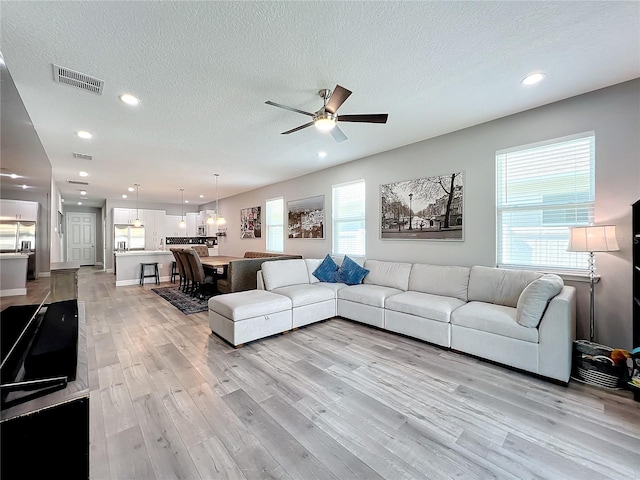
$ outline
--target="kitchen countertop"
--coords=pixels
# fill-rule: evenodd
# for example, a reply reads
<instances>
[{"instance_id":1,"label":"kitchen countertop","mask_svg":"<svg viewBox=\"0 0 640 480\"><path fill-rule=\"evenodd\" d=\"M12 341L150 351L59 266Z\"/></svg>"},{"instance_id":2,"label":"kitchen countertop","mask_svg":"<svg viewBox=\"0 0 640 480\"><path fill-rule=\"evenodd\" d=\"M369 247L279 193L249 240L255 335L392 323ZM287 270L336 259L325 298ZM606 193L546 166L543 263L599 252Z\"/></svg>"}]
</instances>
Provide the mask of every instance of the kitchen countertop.
<instances>
[{"instance_id":1,"label":"kitchen countertop","mask_svg":"<svg viewBox=\"0 0 640 480\"><path fill-rule=\"evenodd\" d=\"M120 252L116 251L114 252L116 256L137 256L152 255L165 254L172 255L172 252L165 250L137 250L133 251Z\"/></svg>"},{"instance_id":2,"label":"kitchen countertop","mask_svg":"<svg viewBox=\"0 0 640 480\"><path fill-rule=\"evenodd\" d=\"M28 258L30 254L24 253L0 253L0 258L5 259L11 259Z\"/></svg>"}]
</instances>

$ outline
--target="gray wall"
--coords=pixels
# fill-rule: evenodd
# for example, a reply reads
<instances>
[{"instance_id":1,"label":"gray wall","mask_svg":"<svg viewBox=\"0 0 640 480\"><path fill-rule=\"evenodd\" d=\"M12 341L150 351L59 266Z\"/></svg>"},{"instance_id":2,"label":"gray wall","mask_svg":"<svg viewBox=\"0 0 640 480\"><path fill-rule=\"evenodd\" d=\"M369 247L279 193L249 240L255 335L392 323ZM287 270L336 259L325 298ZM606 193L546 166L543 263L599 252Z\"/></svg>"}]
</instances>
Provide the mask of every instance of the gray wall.
<instances>
[{"instance_id":1,"label":"gray wall","mask_svg":"<svg viewBox=\"0 0 640 480\"><path fill-rule=\"evenodd\" d=\"M331 185L365 178L367 193L367 219L366 254L368 258L455 265L496 265L495 154L497 150L594 130L596 137L596 224L609 223L616 225L620 252L597 254L597 271L603 278L596 286L596 341L621 348L631 349L631 204L640 197L640 79L631 81L383 153L302 177L220 200L220 211L227 221L227 236L220 239L220 254L240 256L247 250L265 250L265 239L240 239L239 209L261 205L264 211L266 199L283 196L286 201L325 194L325 240L285 239L285 252L310 257L322 257L331 251ZM379 235L379 184L459 171L465 171L465 242L380 240ZM588 338L588 282L566 282L578 288L578 338ZM215 208L215 202L203 205L201 209Z\"/></svg>"}]
</instances>

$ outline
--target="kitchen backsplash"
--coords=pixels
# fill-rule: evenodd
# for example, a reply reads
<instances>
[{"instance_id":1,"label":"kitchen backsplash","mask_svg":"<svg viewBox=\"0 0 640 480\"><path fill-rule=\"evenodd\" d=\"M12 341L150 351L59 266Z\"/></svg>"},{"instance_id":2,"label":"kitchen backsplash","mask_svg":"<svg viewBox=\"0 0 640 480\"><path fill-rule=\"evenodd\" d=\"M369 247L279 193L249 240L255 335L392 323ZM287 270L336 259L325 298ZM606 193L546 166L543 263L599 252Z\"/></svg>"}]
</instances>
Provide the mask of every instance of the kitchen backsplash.
<instances>
[{"instance_id":1,"label":"kitchen backsplash","mask_svg":"<svg viewBox=\"0 0 640 480\"><path fill-rule=\"evenodd\" d=\"M166 237L166 245L177 245L194 244L198 244L210 246L217 246L217 237Z\"/></svg>"}]
</instances>

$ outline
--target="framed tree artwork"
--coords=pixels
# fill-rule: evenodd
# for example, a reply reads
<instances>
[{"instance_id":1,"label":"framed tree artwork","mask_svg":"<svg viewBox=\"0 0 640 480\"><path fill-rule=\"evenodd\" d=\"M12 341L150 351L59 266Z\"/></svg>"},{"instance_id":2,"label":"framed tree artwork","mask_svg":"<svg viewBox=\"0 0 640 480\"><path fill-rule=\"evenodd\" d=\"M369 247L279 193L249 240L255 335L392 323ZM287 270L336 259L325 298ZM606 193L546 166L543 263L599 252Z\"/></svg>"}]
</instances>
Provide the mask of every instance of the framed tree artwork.
<instances>
[{"instance_id":1,"label":"framed tree artwork","mask_svg":"<svg viewBox=\"0 0 640 480\"><path fill-rule=\"evenodd\" d=\"M241 209L241 217L240 221L241 229L241 239L248 239L261 238L261 206Z\"/></svg>"},{"instance_id":2,"label":"framed tree artwork","mask_svg":"<svg viewBox=\"0 0 640 480\"><path fill-rule=\"evenodd\" d=\"M380 235L381 239L440 240L464 241L464 171L380 185L381 204Z\"/></svg>"},{"instance_id":3,"label":"framed tree artwork","mask_svg":"<svg viewBox=\"0 0 640 480\"><path fill-rule=\"evenodd\" d=\"M288 238L299 238L324 239L324 195L287 202L288 212Z\"/></svg>"}]
</instances>

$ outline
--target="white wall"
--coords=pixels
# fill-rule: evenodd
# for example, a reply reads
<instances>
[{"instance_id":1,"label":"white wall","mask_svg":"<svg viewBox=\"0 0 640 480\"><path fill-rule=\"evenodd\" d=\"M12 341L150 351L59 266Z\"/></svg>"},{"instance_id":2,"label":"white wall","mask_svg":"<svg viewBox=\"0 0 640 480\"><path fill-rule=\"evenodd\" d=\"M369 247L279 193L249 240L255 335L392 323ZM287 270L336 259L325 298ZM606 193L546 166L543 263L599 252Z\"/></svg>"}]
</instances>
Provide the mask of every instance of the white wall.
<instances>
[{"instance_id":1,"label":"white wall","mask_svg":"<svg viewBox=\"0 0 640 480\"><path fill-rule=\"evenodd\" d=\"M597 254L597 267L602 279L596 287L596 341L621 348L631 349L631 204L640 197L640 79L628 82L455 132L291 180L220 200L220 212L227 221L227 237L220 238L220 254L240 256L247 250L265 250L265 239L240 239L239 209L261 205L264 211L266 199L283 196L286 201L325 194L325 240L285 239L285 252L301 254L306 257L322 257L331 250L331 185L365 178L367 193L367 235L366 256L370 258L441 264L494 266L496 262L495 154L498 150L593 130L596 135L596 223L611 223L617 226L620 253ZM465 171L464 242L385 240L379 238L380 184L454 172ZM588 338L588 283L570 283L578 288L578 338ZM214 204L205 204L201 208L214 208Z\"/></svg>"}]
</instances>

